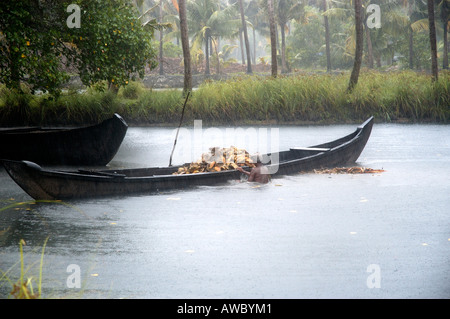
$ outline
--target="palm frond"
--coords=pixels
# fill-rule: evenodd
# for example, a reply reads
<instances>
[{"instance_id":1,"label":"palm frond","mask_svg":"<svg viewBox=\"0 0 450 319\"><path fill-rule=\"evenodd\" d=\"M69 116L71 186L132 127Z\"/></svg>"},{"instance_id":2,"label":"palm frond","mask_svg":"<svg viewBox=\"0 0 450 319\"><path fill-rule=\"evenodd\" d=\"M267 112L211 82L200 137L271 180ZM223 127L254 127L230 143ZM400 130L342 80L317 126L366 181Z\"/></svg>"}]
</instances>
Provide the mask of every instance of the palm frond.
<instances>
[{"instance_id":1,"label":"palm frond","mask_svg":"<svg viewBox=\"0 0 450 319\"><path fill-rule=\"evenodd\" d=\"M424 30L429 30L428 19L421 19L411 24L411 29L415 32L423 31Z\"/></svg>"},{"instance_id":2,"label":"palm frond","mask_svg":"<svg viewBox=\"0 0 450 319\"><path fill-rule=\"evenodd\" d=\"M334 18L343 20L346 19L351 16L353 12L351 10L343 8L334 7L329 9L323 13L321 14L323 15Z\"/></svg>"},{"instance_id":3,"label":"palm frond","mask_svg":"<svg viewBox=\"0 0 450 319\"><path fill-rule=\"evenodd\" d=\"M159 7L159 4L156 5L148 9L143 13L139 16L139 19L143 18L146 15L152 12L155 8Z\"/></svg>"}]
</instances>

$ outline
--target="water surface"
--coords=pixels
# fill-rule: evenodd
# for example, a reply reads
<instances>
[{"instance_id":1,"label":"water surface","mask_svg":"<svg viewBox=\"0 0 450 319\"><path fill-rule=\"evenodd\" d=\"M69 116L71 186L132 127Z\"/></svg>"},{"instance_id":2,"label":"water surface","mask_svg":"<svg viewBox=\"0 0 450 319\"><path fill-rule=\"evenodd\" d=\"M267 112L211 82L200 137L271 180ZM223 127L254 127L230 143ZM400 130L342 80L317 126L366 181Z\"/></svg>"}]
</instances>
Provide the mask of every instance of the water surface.
<instances>
[{"instance_id":1,"label":"water surface","mask_svg":"<svg viewBox=\"0 0 450 319\"><path fill-rule=\"evenodd\" d=\"M44 257L43 290L46 297L120 298L450 298L450 125L419 125L375 124L367 145L356 165L385 170L382 174L347 175L303 174L274 178L270 184L262 186L232 181L224 185L146 195L71 201L63 203L35 203L0 169L0 198L3 209L0 213L0 268L15 279L19 270L19 239L25 239L24 253L26 265L32 265L29 274L37 275L42 244L48 238ZM118 153L109 167L167 166L174 142L175 128L130 128ZM257 143L250 144L242 139L249 127L236 131L223 127L214 131L204 127L200 142L191 128L180 133L173 160L175 164L192 161L211 146L236 146L258 151ZM264 127L269 135L278 134L278 147L282 150L295 146L308 146L328 141L352 132L356 125L334 125L330 126L294 126ZM68 288L68 265L77 265L81 272L82 288ZM373 264L377 267L379 288L370 286ZM0 297L6 298L10 287L3 285L0 289Z\"/></svg>"}]
</instances>

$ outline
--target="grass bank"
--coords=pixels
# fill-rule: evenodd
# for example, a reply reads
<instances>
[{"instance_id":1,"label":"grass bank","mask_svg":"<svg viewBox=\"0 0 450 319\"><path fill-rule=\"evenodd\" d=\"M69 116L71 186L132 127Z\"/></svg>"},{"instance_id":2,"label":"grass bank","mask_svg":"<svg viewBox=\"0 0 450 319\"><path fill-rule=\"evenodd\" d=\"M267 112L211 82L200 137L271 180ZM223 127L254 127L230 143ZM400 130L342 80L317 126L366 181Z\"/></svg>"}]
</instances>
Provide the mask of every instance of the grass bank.
<instances>
[{"instance_id":1,"label":"grass bank","mask_svg":"<svg viewBox=\"0 0 450 319\"><path fill-rule=\"evenodd\" d=\"M370 115L374 115L378 121L394 121L400 119L412 122L432 122L447 123L450 119L450 72L441 72L439 81L433 84L429 75L406 71L393 73L363 72L353 93L347 94L348 74L334 75L301 74L274 79L260 76L240 76L226 81L206 82L193 92L186 107L185 123L201 118L206 124L299 123L344 123L364 120ZM117 112L131 125L178 125L184 100L180 90L169 90L157 91L144 88L140 83L131 83L126 87L120 89L117 95L107 91L100 92L92 87L83 93L71 92L64 93L56 101L45 95L40 96L14 93L4 88L0 89L0 122L1 126L26 125L71 125L97 122Z\"/></svg>"}]
</instances>

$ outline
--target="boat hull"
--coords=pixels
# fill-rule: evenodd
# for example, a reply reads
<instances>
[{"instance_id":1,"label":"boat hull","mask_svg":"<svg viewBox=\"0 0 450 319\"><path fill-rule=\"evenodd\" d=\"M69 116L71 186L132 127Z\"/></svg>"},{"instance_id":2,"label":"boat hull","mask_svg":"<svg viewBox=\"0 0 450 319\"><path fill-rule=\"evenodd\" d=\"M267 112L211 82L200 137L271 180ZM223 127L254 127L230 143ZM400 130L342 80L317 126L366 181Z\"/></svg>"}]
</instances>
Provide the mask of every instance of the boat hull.
<instances>
[{"instance_id":1,"label":"boat hull","mask_svg":"<svg viewBox=\"0 0 450 319\"><path fill-rule=\"evenodd\" d=\"M293 160L284 161L281 155L280 158L280 164L278 165L278 169L274 175L286 175L323 168L330 168L339 166L343 166L355 163L364 149L371 134L373 123L373 117L372 117L358 127L354 133L337 140L327 143L312 146L308 149L328 149L327 151L321 152L314 152L309 156L303 156L299 153L298 158L294 158ZM289 152L296 152L294 148ZM308 151L300 151L304 153Z\"/></svg>"},{"instance_id":2,"label":"boat hull","mask_svg":"<svg viewBox=\"0 0 450 319\"><path fill-rule=\"evenodd\" d=\"M103 166L110 162L117 152L125 136L128 127L124 120L116 113L112 118L108 119L97 125L75 128L50 128L46 129L40 128L4 129L0 130L0 159L27 160L43 165L93 165Z\"/></svg>"},{"instance_id":3,"label":"boat hull","mask_svg":"<svg viewBox=\"0 0 450 319\"><path fill-rule=\"evenodd\" d=\"M59 172L43 170L41 167L31 162L23 161L4 161L3 163L9 174L16 182L20 186L33 198L37 200L46 200L69 199L114 196L122 196L132 194L146 194L175 189L181 189L195 186L208 185L213 185L223 183L234 178L239 179L241 173L237 171L225 171L220 174L213 175L204 173L184 175L171 175L141 177L103 176L93 176L74 173L59 174Z\"/></svg>"},{"instance_id":4,"label":"boat hull","mask_svg":"<svg viewBox=\"0 0 450 319\"><path fill-rule=\"evenodd\" d=\"M34 163L26 161L11 161L5 160L3 164L9 174L22 189L35 199L67 199L112 196L122 196L132 194L146 194L175 189L181 189L196 186L221 184L234 179L240 179L241 172L234 170L193 174L173 175L177 170L179 166L158 168L160 167L133 169L93 171L77 171L71 172L63 171L47 170ZM352 133L340 139L331 142L302 149L291 149L286 151L263 155L273 160L266 166L273 172L272 176L294 174L314 169L340 166L353 163L358 159L368 140L372 130L373 118L370 118Z\"/></svg>"}]
</instances>

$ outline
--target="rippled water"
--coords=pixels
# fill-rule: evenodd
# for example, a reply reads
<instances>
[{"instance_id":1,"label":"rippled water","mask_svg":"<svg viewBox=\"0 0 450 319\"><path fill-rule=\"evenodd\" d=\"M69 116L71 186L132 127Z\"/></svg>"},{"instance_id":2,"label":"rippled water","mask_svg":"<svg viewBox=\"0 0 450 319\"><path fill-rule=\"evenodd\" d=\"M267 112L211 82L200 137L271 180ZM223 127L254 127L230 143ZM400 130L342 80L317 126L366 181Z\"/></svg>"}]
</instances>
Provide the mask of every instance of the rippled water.
<instances>
[{"instance_id":1,"label":"rippled water","mask_svg":"<svg viewBox=\"0 0 450 319\"><path fill-rule=\"evenodd\" d=\"M274 178L270 184L262 186L233 181L224 185L146 195L52 203L35 203L0 169L0 198L3 209L0 213L0 268L12 278L17 278L19 270L19 240L24 239L27 244L24 248L25 264L31 266L28 274L37 276L42 245L48 237L44 255L43 290L46 297L124 298L450 298L450 125L419 125L375 124L369 141L357 164L386 171L380 174L348 175L304 174ZM167 166L176 132L174 128L130 128L118 153L109 167ZM238 146L257 152L264 143L252 141L253 129L264 142L264 131L257 127L204 129L197 137L193 129L181 130L173 160L175 164L194 160L210 146ZM268 142L273 135L279 138L270 142L283 150L295 146L307 146L328 141L352 132L356 125L334 125L330 126L294 126L264 127ZM82 288L70 288L67 281L72 272L70 265L80 268ZM369 288L370 265L377 265L379 288ZM0 297L6 298L11 287L4 283L0 290Z\"/></svg>"}]
</instances>

